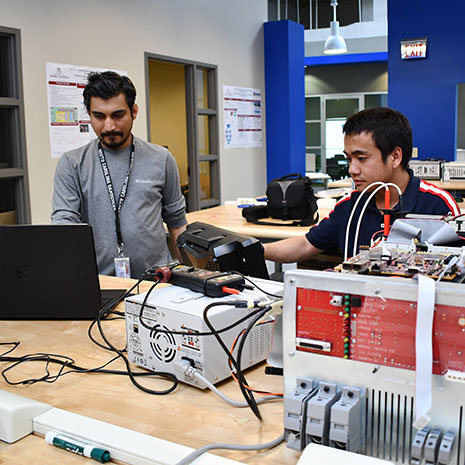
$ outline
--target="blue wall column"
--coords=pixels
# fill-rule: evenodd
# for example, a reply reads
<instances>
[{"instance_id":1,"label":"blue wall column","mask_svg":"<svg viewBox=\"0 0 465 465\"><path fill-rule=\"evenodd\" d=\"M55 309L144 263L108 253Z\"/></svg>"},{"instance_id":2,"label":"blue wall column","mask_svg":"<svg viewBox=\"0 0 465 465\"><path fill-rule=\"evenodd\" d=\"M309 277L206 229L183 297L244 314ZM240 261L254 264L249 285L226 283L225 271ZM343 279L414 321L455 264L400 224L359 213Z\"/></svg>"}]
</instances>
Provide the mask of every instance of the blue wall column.
<instances>
[{"instance_id":1,"label":"blue wall column","mask_svg":"<svg viewBox=\"0 0 465 465\"><path fill-rule=\"evenodd\" d=\"M441 4L428 0L388 1L388 22L389 26L388 43L388 101L390 107L402 112L410 121L413 132L413 144L419 148L419 158L433 157L451 160L455 159L456 139L457 83L465 83L465 29L463 23L465 15L465 2L457 1ZM412 39L427 36L428 44L426 58L420 59L401 60L400 43L402 39Z\"/></svg>"},{"instance_id":2,"label":"blue wall column","mask_svg":"<svg viewBox=\"0 0 465 465\"><path fill-rule=\"evenodd\" d=\"M266 140L267 150L267 179L268 183L273 179L291 173L305 173L305 78L304 61L305 57L304 40L304 26L288 20L270 22L264 23L265 63Z\"/></svg>"}]
</instances>

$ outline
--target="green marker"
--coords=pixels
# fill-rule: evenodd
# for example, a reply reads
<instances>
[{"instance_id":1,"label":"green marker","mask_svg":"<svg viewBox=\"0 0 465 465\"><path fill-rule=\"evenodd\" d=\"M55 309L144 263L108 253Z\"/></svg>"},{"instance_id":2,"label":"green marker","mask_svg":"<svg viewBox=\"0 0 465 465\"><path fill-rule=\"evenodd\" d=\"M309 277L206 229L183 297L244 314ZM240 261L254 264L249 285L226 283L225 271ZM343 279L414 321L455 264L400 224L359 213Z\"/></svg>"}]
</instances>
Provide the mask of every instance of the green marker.
<instances>
[{"instance_id":1,"label":"green marker","mask_svg":"<svg viewBox=\"0 0 465 465\"><path fill-rule=\"evenodd\" d=\"M71 452L90 458L92 458L102 463L110 462L110 455L109 451L90 444L87 444L73 438L71 438L65 435L49 431L45 437L46 442Z\"/></svg>"}]
</instances>

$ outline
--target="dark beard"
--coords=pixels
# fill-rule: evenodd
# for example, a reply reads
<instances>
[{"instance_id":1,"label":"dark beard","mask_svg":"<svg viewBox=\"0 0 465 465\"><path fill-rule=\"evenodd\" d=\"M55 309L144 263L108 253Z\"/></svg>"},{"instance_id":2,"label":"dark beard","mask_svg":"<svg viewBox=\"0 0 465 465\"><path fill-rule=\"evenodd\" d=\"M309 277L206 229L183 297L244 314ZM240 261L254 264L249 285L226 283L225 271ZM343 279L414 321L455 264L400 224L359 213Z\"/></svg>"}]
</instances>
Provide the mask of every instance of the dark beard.
<instances>
[{"instance_id":1,"label":"dark beard","mask_svg":"<svg viewBox=\"0 0 465 465\"><path fill-rule=\"evenodd\" d=\"M101 136L100 141L101 139L102 144L109 148L116 149L125 144L130 136L130 133L125 139L121 139L118 141L112 141L111 139L107 142L103 141L105 137L118 136L123 136L123 132L109 132L105 133L102 133Z\"/></svg>"}]
</instances>

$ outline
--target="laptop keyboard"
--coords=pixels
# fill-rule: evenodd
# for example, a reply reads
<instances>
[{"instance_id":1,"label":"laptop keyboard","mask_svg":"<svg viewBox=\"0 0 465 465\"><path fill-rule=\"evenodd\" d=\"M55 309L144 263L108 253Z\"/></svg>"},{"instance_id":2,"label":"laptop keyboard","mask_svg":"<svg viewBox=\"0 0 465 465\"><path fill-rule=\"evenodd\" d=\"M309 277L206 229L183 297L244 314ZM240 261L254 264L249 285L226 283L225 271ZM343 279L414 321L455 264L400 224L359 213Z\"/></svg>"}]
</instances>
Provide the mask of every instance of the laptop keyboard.
<instances>
[{"instance_id":1,"label":"laptop keyboard","mask_svg":"<svg viewBox=\"0 0 465 465\"><path fill-rule=\"evenodd\" d=\"M110 304L111 302L120 297L126 293L126 289L102 289L101 292L101 308L103 308Z\"/></svg>"}]
</instances>

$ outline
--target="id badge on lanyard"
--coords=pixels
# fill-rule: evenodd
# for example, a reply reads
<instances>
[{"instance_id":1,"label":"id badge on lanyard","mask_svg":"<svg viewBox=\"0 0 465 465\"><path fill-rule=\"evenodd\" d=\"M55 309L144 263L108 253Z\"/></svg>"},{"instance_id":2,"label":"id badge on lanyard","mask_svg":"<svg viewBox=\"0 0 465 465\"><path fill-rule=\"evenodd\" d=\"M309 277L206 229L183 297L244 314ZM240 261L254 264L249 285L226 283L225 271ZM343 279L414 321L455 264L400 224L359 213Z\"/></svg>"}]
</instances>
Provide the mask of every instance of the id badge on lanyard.
<instances>
[{"instance_id":1,"label":"id badge on lanyard","mask_svg":"<svg viewBox=\"0 0 465 465\"><path fill-rule=\"evenodd\" d=\"M115 276L123 278L129 278L131 277L130 266L130 261L129 257L122 256L120 257L116 257L114 258L115 270Z\"/></svg>"},{"instance_id":2,"label":"id badge on lanyard","mask_svg":"<svg viewBox=\"0 0 465 465\"><path fill-rule=\"evenodd\" d=\"M130 259L125 255L124 248L124 244L121 231L120 222L120 211L126 197L128 183L134 160L134 141L132 141L131 152L128 172L122 186L119 198L118 205L116 202L113 186L111 178L103 149L99 141L98 149L98 153L110 200L115 216L115 225L117 240L117 255L114 259L115 271L115 276L123 278L131 278L130 265Z\"/></svg>"},{"instance_id":3,"label":"id badge on lanyard","mask_svg":"<svg viewBox=\"0 0 465 465\"><path fill-rule=\"evenodd\" d=\"M130 278L131 276L130 265L130 261L129 257L125 256L124 249L124 243L118 243L117 250L118 248L118 255L114 258L115 272L115 277L126 278ZM119 224L119 218L118 221Z\"/></svg>"}]
</instances>

